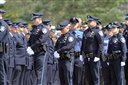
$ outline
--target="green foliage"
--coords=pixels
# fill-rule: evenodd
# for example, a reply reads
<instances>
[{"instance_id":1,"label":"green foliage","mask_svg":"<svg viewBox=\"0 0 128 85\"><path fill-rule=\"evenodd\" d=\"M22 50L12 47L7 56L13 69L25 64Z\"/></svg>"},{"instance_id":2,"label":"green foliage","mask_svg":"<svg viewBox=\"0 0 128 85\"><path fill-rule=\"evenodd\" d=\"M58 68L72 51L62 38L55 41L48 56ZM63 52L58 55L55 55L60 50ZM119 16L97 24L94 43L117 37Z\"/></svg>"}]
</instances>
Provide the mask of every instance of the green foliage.
<instances>
[{"instance_id":1,"label":"green foliage","mask_svg":"<svg viewBox=\"0 0 128 85\"><path fill-rule=\"evenodd\" d=\"M86 16L89 15L93 15L99 17L101 21L105 24L111 21L118 20L123 21L124 17L124 14L128 12L127 9L128 7L125 8L125 5L126 7L128 3L127 0L6 0L6 3L0 7L1 8L5 9L7 12L5 16L7 18L9 18L13 20L14 21L26 21L30 22L31 17L31 13L36 12L43 12L45 16L44 15L44 19L48 19L52 20L52 23L56 25L61 21L64 19L68 19L75 16L76 17L81 17L85 22L86 20Z\"/></svg>"}]
</instances>

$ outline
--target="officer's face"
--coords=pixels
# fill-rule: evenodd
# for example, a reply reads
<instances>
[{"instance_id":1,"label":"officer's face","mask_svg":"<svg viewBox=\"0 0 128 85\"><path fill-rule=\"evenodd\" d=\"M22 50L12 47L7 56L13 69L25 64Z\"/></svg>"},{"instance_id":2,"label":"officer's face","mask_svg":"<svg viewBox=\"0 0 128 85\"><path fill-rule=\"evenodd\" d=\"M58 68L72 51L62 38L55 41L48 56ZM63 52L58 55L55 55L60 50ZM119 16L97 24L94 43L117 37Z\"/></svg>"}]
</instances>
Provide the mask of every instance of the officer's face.
<instances>
[{"instance_id":1,"label":"officer's face","mask_svg":"<svg viewBox=\"0 0 128 85\"><path fill-rule=\"evenodd\" d=\"M88 26L91 27L95 27L97 24L98 23L94 20L90 21L88 21Z\"/></svg>"},{"instance_id":2,"label":"officer's face","mask_svg":"<svg viewBox=\"0 0 128 85\"><path fill-rule=\"evenodd\" d=\"M113 34L117 34L119 31L119 29L117 28L112 28L111 30Z\"/></svg>"},{"instance_id":3,"label":"officer's face","mask_svg":"<svg viewBox=\"0 0 128 85\"><path fill-rule=\"evenodd\" d=\"M71 24L71 28L72 30L76 30L78 27L79 23L75 23L77 24Z\"/></svg>"},{"instance_id":4,"label":"officer's face","mask_svg":"<svg viewBox=\"0 0 128 85\"><path fill-rule=\"evenodd\" d=\"M38 25L42 23L42 19L41 18L37 18L33 20L32 23L36 25Z\"/></svg>"},{"instance_id":5,"label":"officer's face","mask_svg":"<svg viewBox=\"0 0 128 85\"><path fill-rule=\"evenodd\" d=\"M62 34L64 34L68 32L69 30L69 26L67 26L61 30Z\"/></svg>"}]
</instances>

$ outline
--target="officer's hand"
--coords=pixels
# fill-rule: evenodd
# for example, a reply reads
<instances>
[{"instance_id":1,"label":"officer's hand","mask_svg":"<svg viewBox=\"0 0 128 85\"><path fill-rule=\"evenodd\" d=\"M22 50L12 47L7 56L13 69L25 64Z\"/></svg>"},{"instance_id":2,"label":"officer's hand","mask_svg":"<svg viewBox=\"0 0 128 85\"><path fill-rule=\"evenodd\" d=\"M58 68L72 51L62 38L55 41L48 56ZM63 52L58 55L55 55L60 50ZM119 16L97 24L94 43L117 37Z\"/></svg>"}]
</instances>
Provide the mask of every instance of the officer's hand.
<instances>
[{"instance_id":1,"label":"officer's hand","mask_svg":"<svg viewBox=\"0 0 128 85\"><path fill-rule=\"evenodd\" d=\"M121 62L121 66L125 66L125 62Z\"/></svg>"},{"instance_id":2,"label":"officer's hand","mask_svg":"<svg viewBox=\"0 0 128 85\"><path fill-rule=\"evenodd\" d=\"M56 58L60 58L60 56L58 52L56 50L54 53L54 57Z\"/></svg>"},{"instance_id":3,"label":"officer's hand","mask_svg":"<svg viewBox=\"0 0 128 85\"><path fill-rule=\"evenodd\" d=\"M32 47L28 47L27 49L27 53L30 55L33 55L34 53L34 51L30 48Z\"/></svg>"},{"instance_id":4,"label":"officer's hand","mask_svg":"<svg viewBox=\"0 0 128 85\"><path fill-rule=\"evenodd\" d=\"M81 54L79 58L81 62L82 60L83 62L83 56Z\"/></svg>"},{"instance_id":5,"label":"officer's hand","mask_svg":"<svg viewBox=\"0 0 128 85\"><path fill-rule=\"evenodd\" d=\"M101 58L95 57L94 60L94 62L98 62L100 59Z\"/></svg>"}]
</instances>

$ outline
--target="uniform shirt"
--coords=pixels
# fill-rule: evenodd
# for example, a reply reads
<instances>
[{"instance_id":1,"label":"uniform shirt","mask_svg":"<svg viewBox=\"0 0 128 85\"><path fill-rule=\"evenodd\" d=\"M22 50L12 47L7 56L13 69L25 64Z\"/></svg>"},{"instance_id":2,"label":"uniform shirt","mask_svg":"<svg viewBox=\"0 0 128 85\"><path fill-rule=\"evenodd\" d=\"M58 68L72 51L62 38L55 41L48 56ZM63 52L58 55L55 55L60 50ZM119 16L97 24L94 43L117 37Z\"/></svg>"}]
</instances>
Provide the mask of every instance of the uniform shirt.
<instances>
[{"instance_id":1,"label":"uniform shirt","mask_svg":"<svg viewBox=\"0 0 128 85\"><path fill-rule=\"evenodd\" d=\"M82 44L81 51L81 55L84 51L84 54L94 53L97 57L100 57L103 53L103 32L99 29L96 27L92 28L88 28L88 29L84 31L83 36Z\"/></svg>"},{"instance_id":2,"label":"uniform shirt","mask_svg":"<svg viewBox=\"0 0 128 85\"><path fill-rule=\"evenodd\" d=\"M75 37L76 41L74 48L75 52L80 52L81 51L82 41L83 36L83 32L77 29L73 32Z\"/></svg>"},{"instance_id":3,"label":"uniform shirt","mask_svg":"<svg viewBox=\"0 0 128 85\"><path fill-rule=\"evenodd\" d=\"M22 65L26 65L26 60L27 54L26 56L27 52L26 49L27 51L27 49L25 41L26 43L25 38L26 37L22 37L24 36L20 33L13 33L14 39L15 37L16 45L16 53L15 60L16 64Z\"/></svg>"},{"instance_id":4,"label":"uniform shirt","mask_svg":"<svg viewBox=\"0 0 128 85\"><path fill-rule=\"evenodd\" d=\"M35 46L39 44L42 44L47 43L47 42L49 39L50 34L47 28L42 25L44 24L41 24L37 26L34 26L32 31L31 32L30 38L29 41L29 46Z\"/></svg>"},{"instance_id":5,"label":"uniform shirt","mask_svg":"<svg viewBox=\"0 0 128 85\"><path fill-rule=\"evenodd\" d=\"M127 50L125 38L121 35L123 34L115 34L117 35L113 35L110 39L108 49L108 54L111 54L116 51L121 51L121 60L124 61L126 60L126 54Z\"/></svg>"},{"instance_id":6,"label":"uniform shirt","mask_svg":"<svg viewBox=\"0 0 128 85\"><path fill-rule=\"evenodd\" d=\"M3 42L8 43L8 39L9 33L8 26L4 20L0 20L0 41Z\"/></svg>"},{"instance_id":7,"label":"uniform shirt","mask_svg":"<svg viewBox=\"0 0 128 85\"><path fill-rule=\"evenodd\" d=\"M62 53L72 52L73 54L74 50L74 46L76 41L74 35L69 31L68 33L64 34L61 35L58 39L55 46L56 51L61 54Z\"/></svg>"},{"instance_id":8,"label":"uniform shirt","mask_svg":"<svg viewBox=\"0 0 128 85\"><path fill-rule=\"evenodd\" d=\"M108 47L109 41L109 37L106 35L104 38L104 54L107 55Z\"/></svg>"}]
</instances>

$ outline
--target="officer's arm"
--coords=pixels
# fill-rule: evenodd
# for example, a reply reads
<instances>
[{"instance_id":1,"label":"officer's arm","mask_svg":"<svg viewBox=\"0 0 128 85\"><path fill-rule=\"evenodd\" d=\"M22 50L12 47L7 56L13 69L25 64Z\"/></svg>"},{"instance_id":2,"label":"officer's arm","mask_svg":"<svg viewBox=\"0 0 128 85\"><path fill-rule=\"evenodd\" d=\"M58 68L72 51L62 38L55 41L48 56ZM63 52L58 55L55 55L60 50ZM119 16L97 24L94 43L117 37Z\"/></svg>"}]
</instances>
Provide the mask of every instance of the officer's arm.
<instances>
[{"instance_id":1,"label":"officer's arm","mask_svg":"<svg viewBox=\"0 0 128 85\"><path fill-rule=\"evenodd\" d=\"M71 49L74 47L76 41L74 37L68 37L68 40L66 45L56 51L59 53L70 50Z\"/></svg>"},{"instance_id":2,"label":"officer's arm","mask_svg":"<svg viewBox=\"0 0 128 85\"><path fill-rule=\"evenodd\" d=\"M98 57L102 57L102 60L104 56L102 55L104 54L103 51L104 53L103 49L104 51L103 46L104 41L103 43L104 37L103 32L101 30L97 32L99 33L96 34L97 41L99 46L98 51Z\"/></svg>"},{"instance_id":3,"label":"officer's arm","mask_svg":"<svg viewBox=\"0 0 128 85\"><path fill-rule=\"evenodd\" d=\"M42 29L42 30L41 34L42 33L40 37L39 38L39 42L44 43L46 42L49 37L49 32L47 28ZM37 43L38 43L38 42L37 41Z\"/></svg>"},{"instance_id":4,"label":"officer's arm","mask_svg":"<svg viewBox=\"0 0 128 85\"><path fill-rule=\"evenodd\" d=\"M83 35L81 48L80 54L81 56L84 48L84 35L85 31L83 34Z\"/></svg>"},{"instance_id":5,"label":"officer's arm","mask_svg":"<svg viewBox=\"0 0 128 85\"><path fill-rule=\"evenodd\" d=\"M122 57L122 61L125 61L126 60L126 56L127 50L126 41L124 37L123 36L120 38L121 44L121 49L122 53L121 51Z\"/></svg>"}]
</instances>

